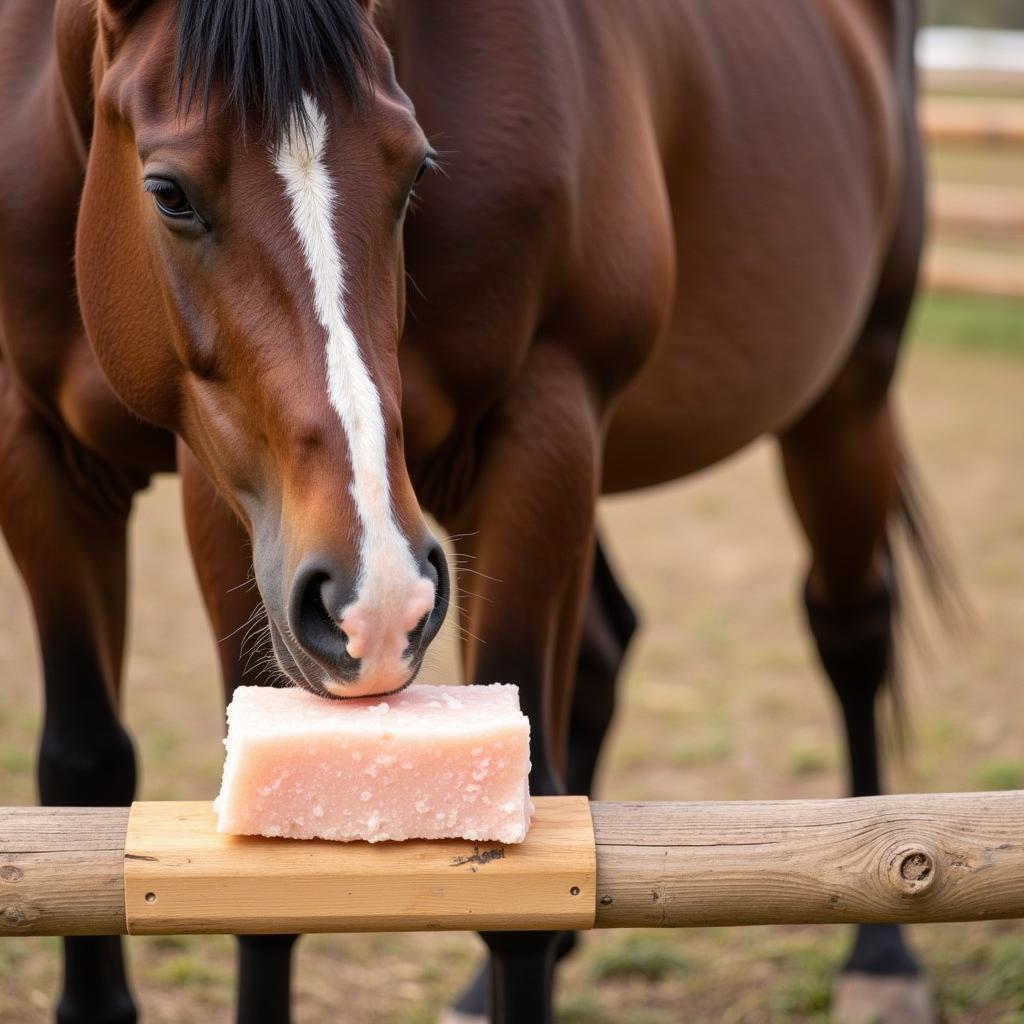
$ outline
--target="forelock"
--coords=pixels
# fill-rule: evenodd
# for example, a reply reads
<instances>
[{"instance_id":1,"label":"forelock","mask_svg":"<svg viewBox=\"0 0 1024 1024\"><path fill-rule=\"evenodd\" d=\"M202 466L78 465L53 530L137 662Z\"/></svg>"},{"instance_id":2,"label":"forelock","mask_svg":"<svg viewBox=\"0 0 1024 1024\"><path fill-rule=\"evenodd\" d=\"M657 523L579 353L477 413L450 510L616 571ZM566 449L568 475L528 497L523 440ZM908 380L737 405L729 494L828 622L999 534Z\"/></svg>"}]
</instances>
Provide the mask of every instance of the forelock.
<instances>
[{"instance_id":1,"label":"forelock","mask_svg":"<svg viewBox=\"0 0 1024 1024\"><path fill-rule=\"evenodd\" d=\"M332 82L339 82L347 99L358 108L363 91L368 88L370 60L366 39L369 24L361 6L353 0L179 0L176 69L179 109L187 111L197 102L207 116L215 80L224 86L226 104L234 110L242 133L254 126L262 137L275 141L292 129L310 132L308 95L329 117L333 112Z\"/></svg>"}]
</instances>

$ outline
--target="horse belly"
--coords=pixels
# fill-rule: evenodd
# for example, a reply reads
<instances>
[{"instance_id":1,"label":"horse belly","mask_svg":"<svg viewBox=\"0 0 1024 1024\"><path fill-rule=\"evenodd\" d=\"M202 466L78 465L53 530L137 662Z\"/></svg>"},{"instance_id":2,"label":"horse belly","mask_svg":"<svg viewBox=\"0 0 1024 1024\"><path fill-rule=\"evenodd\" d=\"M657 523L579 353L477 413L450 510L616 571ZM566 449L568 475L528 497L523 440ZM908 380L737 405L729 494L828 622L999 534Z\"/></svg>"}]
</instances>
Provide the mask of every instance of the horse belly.
<instances>
[{"instance_id":1,"label":"horse belly","mask_svg":"<svg viewBox=\"0 0 1024 1024\"><path fill-rule=\"evenodd\" d=\"M605 446L603 485L605 494L641 488L692 474L735 453L760 436L780 429L810 404L837 369L850 346L836 343L786 346L786 339L768 336L748 346L737 345L705 324L678 325L680 333L665 342L623 396L612 418Z\"/></svg>"},{"instance_id":2,"label":"horse belly","mask_svg":"<svg viewBox=\"0 0 1024 1024\"><path fill-rule=\"evenodd\" d=\"M801 38L802 21L790 26L781 11L776 19L731 35L722 29L707 82L696 90L701 104L687 103L686 121L666 151L664 168L676 241L676 295L668 325L646 364L623 393L608 430L603 484L608 493L647 486L692 473L730 455L760 435L782 430L812 404L843 365L863 321L888 240L892 200L901 170L893 93L873 45L822 47L820 37Z\"/></svg>"}]
</instances>

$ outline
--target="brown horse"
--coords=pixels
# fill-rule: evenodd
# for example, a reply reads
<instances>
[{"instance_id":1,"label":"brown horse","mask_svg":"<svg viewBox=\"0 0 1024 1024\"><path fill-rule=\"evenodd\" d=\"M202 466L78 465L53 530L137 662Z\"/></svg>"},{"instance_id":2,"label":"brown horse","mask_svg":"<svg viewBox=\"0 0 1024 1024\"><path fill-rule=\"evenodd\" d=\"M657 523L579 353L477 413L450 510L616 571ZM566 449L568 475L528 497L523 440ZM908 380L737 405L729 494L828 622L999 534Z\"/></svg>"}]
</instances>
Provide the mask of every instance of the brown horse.
<instances>
[{"instance_id":1,"label":"brown horse","mask_svg":"<svg viewBox=\"0 0 1024 1024\"><path fill-rule=\"evenodd\" d=\"M36 613L46 690L38 779L45 803L128 803L134 791L134 752L117 714L125 619L125 534L133 497L160 470L182 473L187 529L229 691L259 675L243 658L244 626L264 611L275 660L284 676L327 697L390 692L410 682L449 602L445 561L420 512L434 513L481 575L462 609L466 681L516 680L533 724L533 792L587 791L613 706L614 680L636 622L594 537L598 494L646 486L698 471L765 433L777 436L794 504L810 545L806 598L810 625L847 722L853 793L879 792L874 706L890 662L894 582L887 535L908 496L889 395L921 241L922 189L912 73L913 0L647 0L640 4L579 0L381 0L4 0L0 5L0 521ZM494 1020L548 1021L554 956L570 944L548 934L489 934ZM112 1024L136 1019L116 938L69 938L59 1019L67 1024ZM874 1000L920 998L924 986L896 928L862 928L842 982L840 1014L866 1012L853 993ZM240 942L239 1021L287 1020L290 936ZM464 1015L486 1011L484 975L461 1000Z\"/></svg>"}]
</instances>

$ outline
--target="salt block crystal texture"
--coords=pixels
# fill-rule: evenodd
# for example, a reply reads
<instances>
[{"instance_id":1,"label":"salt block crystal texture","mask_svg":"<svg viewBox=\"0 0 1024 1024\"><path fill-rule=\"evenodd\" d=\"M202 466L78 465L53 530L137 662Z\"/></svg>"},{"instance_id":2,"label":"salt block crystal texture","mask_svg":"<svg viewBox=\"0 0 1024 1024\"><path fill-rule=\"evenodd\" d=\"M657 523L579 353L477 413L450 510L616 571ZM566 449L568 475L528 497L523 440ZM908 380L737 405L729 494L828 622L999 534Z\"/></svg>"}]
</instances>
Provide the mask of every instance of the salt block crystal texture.
<instances>
[{"instance_id":1,"label":"salt block crystal texture","mask_svg":"<svg viewBox=\"0 0 1024 1024\"><path fill-rule=\"evenodd\" d=\"M413 686L385 698L327 700L297 688L238 687L228 710L227 752L220 795L215 803L218 832L309 839L385 841L390 840L451 838L518 843L525 838L534 809L529 794L529 721L520 709L517 685L496 684L487 686Z\"/></svg>"}]
</instances>

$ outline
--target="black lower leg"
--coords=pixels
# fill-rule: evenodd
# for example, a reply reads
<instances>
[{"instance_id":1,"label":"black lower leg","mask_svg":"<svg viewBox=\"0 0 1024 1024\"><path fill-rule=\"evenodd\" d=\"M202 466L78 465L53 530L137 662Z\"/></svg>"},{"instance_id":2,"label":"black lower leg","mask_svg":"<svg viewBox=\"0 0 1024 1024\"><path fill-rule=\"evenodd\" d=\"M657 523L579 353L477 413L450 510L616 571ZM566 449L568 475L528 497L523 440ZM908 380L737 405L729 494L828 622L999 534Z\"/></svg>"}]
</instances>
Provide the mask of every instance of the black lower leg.
<instances>
[{"instance_id":1,"label":"black lower leg","mask_svg":"<svg viewBox=\"0 0 1024 1024\"><path fill-rule=\"evenodd\" d=\"M616 685L620 668L638 624L637 616L618 583L599 540L596 546L592 584L585 611L576 675L567 752L566 791L571 794L592 795L595 773L603 743L614 714ZM490 1011L491 971L485 963L459 997L454 1008L462 1014L486 1017ZM576 946L576 933L561 932L555 942L555 962L570 954Z\"/></svg>"},{"instance_id":2,"label":"black lower leg","mask_svg":"<svg viewBox=\"0 0 1024 1024\"><path fill-rule=\"evenodd\" d=\"M490 951L490 965L491 998L490 1017L491 1024L552 1024L553 978L558 932L496 932L481 934Z\"/></svg>"},{"instance_id":3,"label":"black lower leg","mask_svg":"<svg viewBox=\"0 0 1024 1024\"><path fill-rule=\"evenodd\" d=\"M47 694L46 713L38 757L38 783L43 805L120 806L131 804L137 777L132 742L120 724L106 694L101 672L94 666L95 654L87 640L75 645L71 627L58 637L43 640L44 666ZM62 990L56 1013L58 1024L134 1024L137 1015L128 986L121 940L113 936L71 937L64 939L64 970ZM75 686L65 685L68 678L75 679Z\"/></svg>"},{"instance_id":4,"label":"black lower leg","mask_svg":"<svg viewBox=\"0 0 1024 1024\"><path fill-rule=\"evenodd\" d=\"M136 1024L137 1014L128 987L120 938L115 936L71 937L64 939L64 972L62 992L55 1016L58 1024Z\"/></svg>"},{"instance_id":5,"label":"black lower leg","mask_svg":"<svg viewBox=\"0 0 1024 1024\"><path fill-rule=\"evenodd\" d=\"M805 602L809 623L822 664L835 692L842 714L847 740L850 788L852 796L875 796L882 792L876 710L879 695L892 669L893 638L892 634L893 590L890 580L886 578L876 591L854 604L833 605L815 598L805 587ZM843 969L847 972L861 972L889 975L915 975L921 970L905 944L901 929L895 925L867 924L858 926L854 947Z\"/></svg>"},{"instance_id":6,"label":"black lower leg","mask_svg":"<svg viewBox=\"0 0 1024 1024\"><path fill-rule=\"evenodd\" d=\"M237 1016L238 1024L287 1024L290 1020L290 1000L291 954L298 935L254 935L238 937L239 952L238 963Z\"/></svg>"},{"instance_id":7,"label":"black lower leg","mask_svg":"<svg viewBox=\"0 0 1024 1024\"><path fill-rule=\"evenodd\" d=\"M489 1017L491 1012L492 966L485 963L460 995L454 1007L460 1013L469 1016ZM576 932L561 932L556 935L554 956L556 963L572 952L576 944Z\"/></svg>"}]
</instances>

